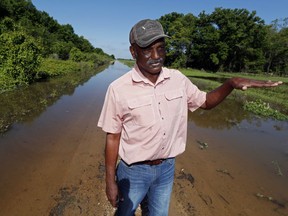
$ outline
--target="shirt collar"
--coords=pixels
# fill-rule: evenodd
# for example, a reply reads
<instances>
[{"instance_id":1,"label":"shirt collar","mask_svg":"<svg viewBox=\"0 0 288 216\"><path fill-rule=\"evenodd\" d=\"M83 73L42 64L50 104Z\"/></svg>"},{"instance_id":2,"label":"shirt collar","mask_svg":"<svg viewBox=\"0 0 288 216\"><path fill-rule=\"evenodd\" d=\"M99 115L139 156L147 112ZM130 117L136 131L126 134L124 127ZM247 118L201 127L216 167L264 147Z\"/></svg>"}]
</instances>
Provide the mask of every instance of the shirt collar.
<instances>
[{"instance_id":1,"label":"shirt collar","mask_svg":"<svg viewBox=\"0 0 288 216\"><path fill-rule=\"evenodd\" d=\"M146 83L151 84L151 81L144 76L141 72L137 64L135 64L132 70L132 80L135 82L142 82ZM166 69L168 68L162 67L162 69L160 73L156 83L154 84L156 85L166 79L170 78L170 71Z\"/></svg>"}]
</instances>

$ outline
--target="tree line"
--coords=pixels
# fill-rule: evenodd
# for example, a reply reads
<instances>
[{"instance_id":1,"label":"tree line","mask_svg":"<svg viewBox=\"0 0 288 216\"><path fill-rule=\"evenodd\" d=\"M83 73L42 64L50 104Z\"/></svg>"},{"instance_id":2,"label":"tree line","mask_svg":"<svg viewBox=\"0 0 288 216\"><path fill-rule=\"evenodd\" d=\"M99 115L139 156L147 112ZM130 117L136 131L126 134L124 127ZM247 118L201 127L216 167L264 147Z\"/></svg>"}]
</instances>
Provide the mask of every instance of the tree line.
<instances>
[{"instance_id":1,"label":"tree line","mask_svg":"<svg viewBox=\"0 0 288 216\"><path fill-rule=\"evenodd\" d=\"M38 79L44 74L47 76L44 71L39 71L39 67L44 59L52 59L79 62L92 62L95 67L105 64L114 59L115 56L104 53L102 49L96 48L86 39L82 36L78 36L74 31L73 27L69 24L61 25L46 12L37 10L30 0L1 0L0 3L0 92L22 85L28 85Z\"/></svg>"},{"instance_id":2,"label":"tree line","mask_svg":"<svg viewBox=\"0 0 288 216\"><path fill-rule=\"evenodd\" d=\"M259 73L263 72L276 74L281 76L288 75L288 18L274 21L267 26L261 18L257 16L255 11L250 12L245 9L231 9L215 8L214 12L208 14L204 11L197 17L190 13L184 14L174 12L160 17L159 20L162 23L165 33L172 37L167 40L167 57L166 62L168 66L202 69L215 72L219 71L236 72Z\"/></svg>"},{"instance_id":3,"label":"tree line","mask_svg":"<svg viewBox=\"0 0 288 216\"><path fill-rule=\"evenodd\" d=\"M258 73L262 72L271 73L282 76L288 75L288 18L281 20L276 20L268 26L254 11L250 12L245 9L231 9L215 8L214 12L207 15L204 11L197 17L190 13L184 14L174 12L161 16L158 20L163 24L164 32L172 37L167 42L167 54L166 65L178 68L193 68L216 72L218 71L239 72ZM103 65L114 59L114 55L107 55L101 48L96 48L86 39L82 36L78 36L70 24L61 25L46 12L37 10L30 0L0 0L0 92L23 85L28 85L38 79L56 74L45 71L40 71L40 65L43 69L43 59L51 59L69 62L90 62L95 66ZM53 61L46 61L45 68L48 63L53 65Z\"/></svg>"}]
</instances>

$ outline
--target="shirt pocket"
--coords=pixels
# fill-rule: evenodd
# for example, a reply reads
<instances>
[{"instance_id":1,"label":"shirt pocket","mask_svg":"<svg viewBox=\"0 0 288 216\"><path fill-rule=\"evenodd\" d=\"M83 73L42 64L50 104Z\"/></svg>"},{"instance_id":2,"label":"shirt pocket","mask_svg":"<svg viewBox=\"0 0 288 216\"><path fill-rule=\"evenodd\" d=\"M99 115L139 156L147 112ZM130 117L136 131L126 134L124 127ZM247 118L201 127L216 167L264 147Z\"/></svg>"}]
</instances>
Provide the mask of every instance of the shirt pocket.
<instances>
[{"instance_id":1,"label":"shirt pocket","mask_svg":"<svg viewBox=\"0 0 288 216\"><path fill-rule=\"evenodd\" d=\"M128 101L128 106L131 112L132 119L135 124L137 125L144 126L148 126L154 123L155 123L155 118L152 100L152 97L140 97Z\"/></svg>"},{"instance_id":2,"label":"shirt pocket","mask_svg":"<svg viewBox=\"0 0 288 216\"><path fill-rule=\"evenodd\" d=\"M181 114L183 107L183 91L181 90L174 90L165 93L165 97L167 106L167 110L169 111L169 115L172 115L170 116Z\"/></svg>"}]
</instances>

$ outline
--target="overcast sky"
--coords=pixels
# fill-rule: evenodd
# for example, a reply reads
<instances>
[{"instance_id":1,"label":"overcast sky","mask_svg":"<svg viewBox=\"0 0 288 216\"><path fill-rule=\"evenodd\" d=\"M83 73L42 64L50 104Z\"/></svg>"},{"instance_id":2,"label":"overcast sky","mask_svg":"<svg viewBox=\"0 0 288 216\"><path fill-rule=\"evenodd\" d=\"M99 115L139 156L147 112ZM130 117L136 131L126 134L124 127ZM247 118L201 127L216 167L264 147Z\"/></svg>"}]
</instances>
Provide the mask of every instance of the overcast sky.
<instances>
[{"instance_id":1,"label":"overcast sky","mask_svg":"<svg viewBox=\"0 0 288 216\"><path fill-rule=\"evenodd\" d=\"M212 13L216 7L235 9L236 8L240 9L244 8L251 12L256 10L256 15L263 19L267 25L276 19L283 19L288 17L288 0L147 0L143 1L121 0L103 0L99 1L95 0L32 0L32 2L38 10L46 12L61 24L71 24L76 34L89 40L94 47L101 48L105 53L112 54L117 58L131 58L129 51L129 42L128 35L131 28L135 23L142 19L148 18L153 19L157 19L166 14L174 12L186 14L191 13L195 16L204 11L208 14Z\"/></svg>"}]
</instances>

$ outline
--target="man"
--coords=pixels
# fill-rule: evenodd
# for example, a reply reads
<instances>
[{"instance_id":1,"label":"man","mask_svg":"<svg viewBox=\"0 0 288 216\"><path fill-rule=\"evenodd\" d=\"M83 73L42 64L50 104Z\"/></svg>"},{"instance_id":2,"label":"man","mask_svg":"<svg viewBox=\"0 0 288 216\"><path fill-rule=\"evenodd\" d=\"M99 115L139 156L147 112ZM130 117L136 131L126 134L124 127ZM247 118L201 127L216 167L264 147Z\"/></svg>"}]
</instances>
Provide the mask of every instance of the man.
<instances>
[{"instance_id":1,"label":"man","mask_svg":"<svg viewBox=\"0 0 288 216\"><path fill-rule=\"evenodd\" d=\"M198 108L210 109L221 103L235 88L244 90L250 87L265 87L276 86L282 82L259 81L240 78L232 78L213 91L206 93L200 90L185 76L179 71L163 67L165 56L165 40L168 36L164 34L163 28L158 21L146 19L141 21L134 25L130 32L130 53L136 61L134 68L124 75L109 85L98 125L107 133L106 140L105 156L106 174L106 191L107 197L113 207L118 207L116 215L127 216L134 215L135 211L144 198L147 205L148 214L153 216L168 215L170 198L174 177L174 171L175 157L184 151L186 143L188 109L192 112ZM120 160L117 167L118 155Z\"/></svg>"}]
</instances>

